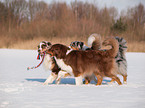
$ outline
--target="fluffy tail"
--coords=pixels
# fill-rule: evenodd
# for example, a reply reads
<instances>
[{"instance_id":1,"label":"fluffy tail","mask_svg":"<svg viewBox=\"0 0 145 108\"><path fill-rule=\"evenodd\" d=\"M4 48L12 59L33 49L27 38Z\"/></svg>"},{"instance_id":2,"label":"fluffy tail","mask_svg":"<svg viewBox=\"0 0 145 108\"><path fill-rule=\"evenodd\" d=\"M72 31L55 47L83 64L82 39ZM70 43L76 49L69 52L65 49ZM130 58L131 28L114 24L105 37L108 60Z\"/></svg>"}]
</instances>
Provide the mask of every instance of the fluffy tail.
<instances>
[{"instance_id":1,"label":"fluffy tail","mask_svg":"<svg viewBox=\"0 0 145 108\"><path fill-rule=\"evenodd\" d=\"M91 48L91 49L96 50L100 49L101 47L101 36L98 34L93 34L89 36L88 41L88 46L92 47Z\"/></svg>"},{"instance_id":2,"label":"fluffy tail","mask_svg":"<svg viewBox=\"0 0 145 108\"><path fill-rule=\"evenodd\" d=\"M114 38L118 41L119 45L119 50L115 58L116 58L116 62L124 61L125 60L126 62L125 52L127 51L126 40L122 38L116 37Z\"/></svg>"},{"instance_id":3,"label":"fluffy tail","mask_svg":"<svg viewBox=\"0 0 145 108\"><path fill-rule=\"evenodd\" d=\"M121 52L125 53L127 51L127 47L126 42L127 44L126 40L117 36L116 35L115 39L118 40L119 46L120 53Z\"/></svg>"},{"instance_id":4,"label":"fluffy tail","mask_svg":"<svg viewBox=\"0 0 145 108\"><path fill-rule=\"evenodd\" d=\"M124 75L122 76L127 76L127 63L125 53L127 51L127 47L126 43L127 43L125 39L117 37L114 38L118 41L119 45L119 50L116 57L115 57L117 65L118 63L119 74Z\"/></svg>"},{"instance_id":5,"label":"fluffy tail","mask_svg":"<svg viewBox=\"0 0 145 108\"><path fill-rule=\"evenodd\" d=\"M117 55L119 50L119 46L118 41L114 38L110 38L106 39L103 43L104 46L108 46L108 45L112 47L111 49L107 50L106 49L106 54L110 56L110 57L114 57L114 59Z\"/></svg>"}]
</instances>

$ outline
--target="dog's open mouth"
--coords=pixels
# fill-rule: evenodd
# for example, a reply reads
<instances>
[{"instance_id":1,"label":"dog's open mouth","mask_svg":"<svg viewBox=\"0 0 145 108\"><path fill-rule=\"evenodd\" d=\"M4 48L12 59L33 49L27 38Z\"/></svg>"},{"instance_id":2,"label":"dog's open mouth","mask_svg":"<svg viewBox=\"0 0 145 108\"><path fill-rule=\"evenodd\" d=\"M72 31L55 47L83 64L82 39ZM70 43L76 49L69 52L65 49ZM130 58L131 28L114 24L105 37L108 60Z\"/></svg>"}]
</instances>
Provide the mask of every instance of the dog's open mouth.
<instances>
[{"instance_id":1,"label":"dog's open mouth","mask_svg":"<svg viewBox=\"0 0 145 108\"><path fill-rule=\"evenodd\" d=\"M37 60L40 60L40 57L43 57L45 53L46 52L40 52L42 51L38 52Z\"/></svg>"}]
</instances>

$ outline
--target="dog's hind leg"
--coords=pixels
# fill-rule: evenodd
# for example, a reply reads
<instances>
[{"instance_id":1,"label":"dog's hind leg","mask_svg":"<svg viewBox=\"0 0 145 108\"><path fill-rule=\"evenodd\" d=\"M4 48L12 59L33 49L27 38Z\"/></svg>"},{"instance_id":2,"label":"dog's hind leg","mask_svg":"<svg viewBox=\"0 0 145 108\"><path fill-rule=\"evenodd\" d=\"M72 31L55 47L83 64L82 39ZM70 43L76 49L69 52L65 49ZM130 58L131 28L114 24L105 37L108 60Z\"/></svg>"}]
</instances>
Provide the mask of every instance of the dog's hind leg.
<instances>
[{"instance_id":1,"label":"dog's hind leg","mask_svg":"<svg viewBox=\"0 0 145 108\"><path fill-rule=\"evenodd\" d=\"M114 83L115 79L113 79L109 82L107 83L110 84Z\"/></svg>"},{"instance_id":2,"label":"dog's hind leg","mask_svg":"<svg viewBox=\"0 0 145 108\"><path fill-rule=\"evenodd\" d=\"M95 73L95 74L97 78L97 84L95 85L101 85L103 80L103 77L100 75Z\"/></svg>"},{"instance_id":3,"label":"dog's hind leg","mask_svg":"<svg viewBox=\"0 0 145 108\"><path fill-rule=\"evenodd\" d=\"M113 75L115 76L112 76L112 79L116 81L119 85L123 85L122 84L120 80L117 76Z\"/></svg>"},{"instance_id":4,"label":"dog's hind leg","mask_svg":"<svg viewBox=\"0 0 145 108\"><path fill-rule=\"evenodd\" d=\"M127 75L123 75L123 83L126 84L127 84Z\"/></svg>"},{"instance_id":5,"label":"dog's hind leg","mask_svg":"<svg viewBox=\"0 0 145 108\"><path fill-rule=\"evenodd\" d=\"M90 82L90 78L89 77L85 77L85 84L89 84Z\"/></svg>"},{"instance_id":6,"label":"dog's hind leg","mask_svg":"<svg viewBox=\"0 0 145 108\"><path fill-rule=\"evenodd\" d=\"M96 79L95 74L92 74L91 78L90 76L90 81L94 80L97 84L98 81Z\"/></svg>"}]
</instances>

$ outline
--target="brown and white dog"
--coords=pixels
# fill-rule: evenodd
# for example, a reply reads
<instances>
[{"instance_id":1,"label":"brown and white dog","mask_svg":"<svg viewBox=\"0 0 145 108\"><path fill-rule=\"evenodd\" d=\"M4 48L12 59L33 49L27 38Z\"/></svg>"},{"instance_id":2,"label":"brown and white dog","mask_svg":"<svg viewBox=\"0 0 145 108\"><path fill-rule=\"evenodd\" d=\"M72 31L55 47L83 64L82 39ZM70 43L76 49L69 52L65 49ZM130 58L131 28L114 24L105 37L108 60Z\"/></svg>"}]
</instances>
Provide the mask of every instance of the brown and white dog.
<instances>
[{"instance_id":1,"label":"brown and white dog","mask_svg":"<svg viewBox=\"0 0 145 108\"><path fill-rule=\"evenodd\" d=\"M125 53L127 49L126 42L126 40L122 38L116 36L115 39L118 41L119 45L119 50L115 58L116 62L116 63L118 66L118 74L122 75L123 77L123 81L125 85L127 82L127 63ZM83 42L79 41L75 41L70 44L70 47L71 45L72 49L79 50L84 50L84 49L87 50L89 49L90 50L102 50L101 47L102 43L101 42L101 36L98 34L93 34L89 36L88 41L88 46L91 46L89 47L91 48L87 47L89 48L86 49L87 46L86 45L85 46ZM96 80L92 77L86 79L89 81L89 79L92 80ZM113 80L110 81L113 82Z\"/></svg>"},{"instance_id":2,"label":"brown and white dog","mask_svg":"<svg viewBox=\"0 0 145 108\"><path fill-rule=\"evenodd\" d=\"M74 50L85 50L83 51L88 50L99 50L101 47L101 43L102 45L101 40L101 36L98 34L93 34L89 36L88 40L88 44L90 47L87 46L83 43L85 42L77 41L71 42L70 47ZM97 84L97 82L96 78L94 74L90 75L92 76L86 76L85 79L85 84L91 83L89 82L91 81L95 81Z\"/></svg>"},{"instance_id":3,"label":"brown and white dog","mask_svg":"<svg viewBox=\"0 0 145 108\"><path fill-rule=\"evenodd\" d=\"M115 36L117 37L113 37L118 41L119 45L119 49L117 55L115 57L116 63L118 67L118 71L117 72L118 74L123 76L123 83L126 84L127 82L127 62L125 54L127 49L126 42L127 44L126 40L121 37ZM101 36L97 34L93 34L89 36L88 41L88 45L91 46L92 49L98 50L102 50L101 47ZM113 79L112 78L111 82L115 81ZM95 44L97 44L97 47L95 47Z\"/></svg>"},{"instance_id":4,"label":"brown and white dog","mask_svg":"<svg viewBox=\"0 0 145 108\"><path fill-rule=\"evenodd\" d=\"M50 54L45 54L45 56L44 60L43 65L46 70L50 70L51 72L50 76L49 76L45 82L42 84L47 85L48 83L52 83L55 79L56 81L56 83L59 84L60 83L60 79L56 80L58 76L58 74L61 70L61 73L63 73L63 69L62 71L57 64L55 59L54 58L53 56L52 58ZM42 41L38 46L38 55L42 56L40 57L44 56L44 52L45 52L53 45L51 43L46 41Z\"/></svg>"},{"instance_id":5,"label":"brown and white dog","mask_svg":"<svg viewBox=\"0 0 145 108\"><path fill-rule=\"evenodd\" d=\"M114 59L118 52L119 47L118 44L117 40L113 38L109 38L102 43L105 45L110 45L113 47L109 50L103 51L97 50L99 51L93 50L82 51L78 50L72 50L68 47L64 45L60 44L56 44L52 45L50 49L46 52L48 53L55 57L55 59L58 65L61 69L66 71L70 75L74 75L76 83L76 85L81 85L82 83L82 78L90 75L95 74L98 80L97 85L101 85L102 83L103 77L105 76L109 77L113 79L120 85L122 84L120 80L117 76L117 67L115 59Z\"/></svg>"}]
</instances>

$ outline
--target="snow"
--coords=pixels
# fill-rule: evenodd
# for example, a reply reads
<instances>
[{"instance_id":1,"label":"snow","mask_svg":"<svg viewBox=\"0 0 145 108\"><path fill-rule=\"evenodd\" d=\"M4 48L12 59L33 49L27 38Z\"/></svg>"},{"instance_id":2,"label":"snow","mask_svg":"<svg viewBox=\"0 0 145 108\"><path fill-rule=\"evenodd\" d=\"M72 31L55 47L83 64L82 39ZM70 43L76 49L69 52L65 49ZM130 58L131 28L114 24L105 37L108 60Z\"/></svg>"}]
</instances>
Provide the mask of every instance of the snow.
<instances>
[{"instance_id":1,"label":"snow","mask_svg":"<svg viewBox=\"0 0 145 108\"><path fill-rule=\"evenodd\" d=\"M41 61L36 60L37 56L37 50L22 50L4 49L0 49L0 108L68 108L124 108L145 108L145 53L126 53L128 64L128 83L120 86L116 83L112 84L107 84L110 80L109 78L105 78L102 86L96 86L92 81L92 84L77 86L75 85L75 81L73 77L64 78L59 85L55 84L55 83L47 85L43 85L43 83L50 74L50 71L45 71L41 65L39 68L27 71L27 67L36 66ZM122 78L120 75L121 80L122 82Z\"/></svg>"}]
</instances>

